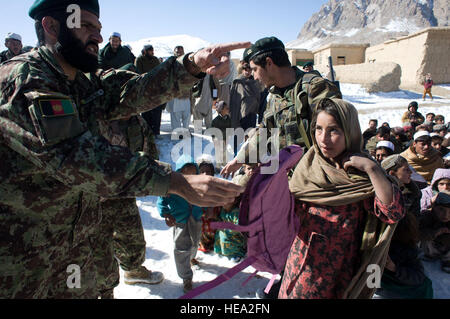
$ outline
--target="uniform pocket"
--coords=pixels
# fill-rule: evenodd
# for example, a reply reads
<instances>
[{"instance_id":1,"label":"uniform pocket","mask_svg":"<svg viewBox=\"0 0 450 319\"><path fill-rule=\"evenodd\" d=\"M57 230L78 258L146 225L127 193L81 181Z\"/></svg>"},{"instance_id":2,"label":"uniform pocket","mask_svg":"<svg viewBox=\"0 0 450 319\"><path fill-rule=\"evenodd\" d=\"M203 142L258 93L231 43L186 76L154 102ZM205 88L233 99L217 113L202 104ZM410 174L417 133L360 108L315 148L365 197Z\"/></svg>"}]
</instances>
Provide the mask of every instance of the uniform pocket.
<instances>
[{"instance_id":1,"label":"uniform pocket","mask_svg":"<svg viewBox=\"0 0 450 319\"><path fill-rule=\"evenodd\" d=\"M35 92L25 94L32 102L32 104L29 108L29 112L36 130L37 134L43 145L49 146L57 144L63 141L80 135L86 131L79 118L79 115L75 104L69 97L63 96L57 96L36 92Z\"/></svg>"}]
</instances>

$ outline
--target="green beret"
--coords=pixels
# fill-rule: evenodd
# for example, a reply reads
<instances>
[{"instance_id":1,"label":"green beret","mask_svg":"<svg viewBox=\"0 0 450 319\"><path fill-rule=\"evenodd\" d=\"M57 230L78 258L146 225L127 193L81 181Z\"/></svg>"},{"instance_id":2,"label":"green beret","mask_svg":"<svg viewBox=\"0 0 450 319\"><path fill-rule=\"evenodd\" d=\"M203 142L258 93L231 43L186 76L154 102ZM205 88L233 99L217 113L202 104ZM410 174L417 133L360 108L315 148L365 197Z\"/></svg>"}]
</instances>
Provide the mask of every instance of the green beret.
<instances>
[{"instance_id":1,"label":"green beret","mask_svg":"<svg viewBox=\"0 0 450 319\"><path fill-rule=\"evenodd\" d=\"M35 1L29 10L29 16L34 19L38 20L45 16L46 14L57 11L62 11L66 12L68 6L74 4L79 5L82 10L88 11L94 14L99 18L100 10L98 0L35 0Z\"/></svg>"},{"instance_id":2,"label":"green beret","mask_svg":"<svg viewBox=\"0 0 450 319\"><path fill-rule=\"evenodd\" d=\"M285 50L285 47L282 41L275 37L267 37L259 40L255 42L255 44L250 47L247 52L247 60L249 61L251 60L258 55L271 51L278 50Z\"/></svg>"},{"instance_id":3,"label":"green beret","mask_svg":"<svg viewBox=\"0 0 450 319\"><path fill-rule=\"evenodd\" d=\"M308 62L304 64L303 67L312 67L314 65L313 62Z\"/></svg>"}]
</instances>

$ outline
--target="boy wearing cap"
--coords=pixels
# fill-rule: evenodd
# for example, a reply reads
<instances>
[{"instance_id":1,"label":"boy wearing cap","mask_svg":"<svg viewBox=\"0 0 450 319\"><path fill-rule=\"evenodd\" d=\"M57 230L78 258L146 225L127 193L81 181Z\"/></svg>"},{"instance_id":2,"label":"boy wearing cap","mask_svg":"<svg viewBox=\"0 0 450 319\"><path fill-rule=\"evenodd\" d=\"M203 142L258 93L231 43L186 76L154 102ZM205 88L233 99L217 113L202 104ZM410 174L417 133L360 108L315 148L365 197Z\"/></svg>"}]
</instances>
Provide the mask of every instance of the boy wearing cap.
<instances>
[{"instance_id":1,"label":"boy wearing cap","mask_svg":"<svg viewBox=\"0 0 450 319\"><path fill-rule=\"evenodd\" d=\"M22 39L20 35L15 33L8 33L5 39L5 47L8 49L0 53L0 63L1 63L23 53L22 43Z\"/></svg>"},{"instance_id":2,"label":"boy wearing cap","mask_svg":"<svg viewBox=\"0 0 450 319\"><path fill-rule=\"evenodd\" d=\"M419 112L418 111L418 104L416 101L412 101L408 106L408 111L406 111L403 115L401 120L403 124L405 122L410 122L413 126L414 128L419 125L422 124L425 120L424 116Z\"/></svg>"},{"instance_id":3,"label":"boy wearing cap","mask_svg":"<svg viewBox=\"0 0 450 319\"><path fill-rule=\"evenodd\" d=\"M429 131L418 131L414 136L414 141L410 147L405 151L401 155L406 158L408 162L417 172L420 175L429 183L431 182L434 173L436 169L444 167L444 163L441 154L437 151L431 147L431 139Z\"/></svg>"},{"instance_id":4,"label":"boy wearing cap","mask_svg":"<svg viewBox=\"0 0 450 319\"><path fill-rule=\"evenodd\" d=\"M379 143L378 141L375 151L375 157L377 162L380 163L386 158L391 155L394 154L394 145L392 142L388 141L380 141Z\"/></svg>"}]
</instances>

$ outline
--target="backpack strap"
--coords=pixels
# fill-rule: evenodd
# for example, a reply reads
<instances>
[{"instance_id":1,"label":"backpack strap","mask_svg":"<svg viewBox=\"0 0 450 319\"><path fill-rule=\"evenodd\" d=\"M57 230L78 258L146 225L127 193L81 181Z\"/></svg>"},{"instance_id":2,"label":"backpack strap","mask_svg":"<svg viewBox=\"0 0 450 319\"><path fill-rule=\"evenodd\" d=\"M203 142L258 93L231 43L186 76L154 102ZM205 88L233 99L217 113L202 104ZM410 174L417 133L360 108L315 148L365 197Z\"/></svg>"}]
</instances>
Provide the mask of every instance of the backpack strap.
<instances>
[{"instance_id":1,"label":"backpack strap","mask_svg":"<svg viewBox=\"0 0 450 319\"><path fill-rule=\"evenodd\" d=\"M192 290L186 294L180 297L179 299L190 299L194 298L199 295L216 287L227 281L246 268L256 261L256 257L250 256L245 259L242 262L230 269L225 273L219 276L215 279Z\"/></svg>"}]
</instances>

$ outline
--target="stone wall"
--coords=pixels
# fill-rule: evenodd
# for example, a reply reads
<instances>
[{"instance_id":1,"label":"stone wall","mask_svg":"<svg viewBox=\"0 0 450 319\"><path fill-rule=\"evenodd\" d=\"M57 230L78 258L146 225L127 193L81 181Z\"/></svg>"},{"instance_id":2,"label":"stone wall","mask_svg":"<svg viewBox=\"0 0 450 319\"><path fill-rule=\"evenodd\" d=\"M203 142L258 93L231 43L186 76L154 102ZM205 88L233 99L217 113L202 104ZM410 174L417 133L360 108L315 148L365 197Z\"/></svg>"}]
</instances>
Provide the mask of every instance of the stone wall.
<instances>
[{"instance_id":1,"label":"stone wall","mask_svg":"<svg viewBox=\"0 0 450 319\"><path fill-rule=\"evenodd\" d=\"M367 48L366 53L366 62L372 61L379 62L393 62L399 64L402 70L401 87L415 86L422 83L426 73L431 73L433 79L436 84L443 83L450 83L450 61L449 57L450 47L450 27L438 27L426 29L411 35L392 40L376 46Z\"/></svg>"},{"instance_id":2,"label":"stone wall","mask_svg":"<svg viewBox=\"0 0 450 319\"><path fill-rule=\"evenodd\" d=\"M349 65L334 66L334 70L336 73L336 79L342 83L348 83L361 84L369 93L378 92L387 92L399 90L400 81L402 72L400 67L398 64L390 62L377 62L375 63L365 63ZM325 75L330 71L323 69L321 74Z\"/></svg>"}]
</instances>

